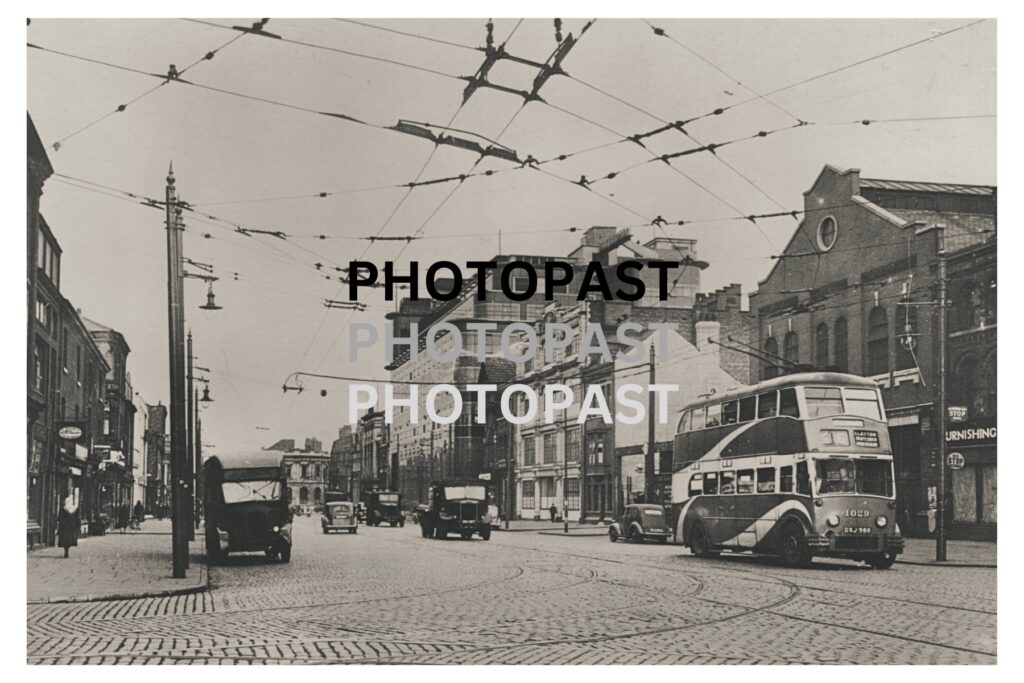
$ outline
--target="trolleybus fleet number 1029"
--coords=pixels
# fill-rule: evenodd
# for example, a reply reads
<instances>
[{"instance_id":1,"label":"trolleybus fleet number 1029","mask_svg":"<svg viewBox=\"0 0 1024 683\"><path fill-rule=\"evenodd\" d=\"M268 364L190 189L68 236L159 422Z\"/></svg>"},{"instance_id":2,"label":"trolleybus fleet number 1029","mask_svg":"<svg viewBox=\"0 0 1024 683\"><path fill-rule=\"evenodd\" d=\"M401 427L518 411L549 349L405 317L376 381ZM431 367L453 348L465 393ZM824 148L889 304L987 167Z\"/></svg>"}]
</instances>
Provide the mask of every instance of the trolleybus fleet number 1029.
<instances>
[{"instance_id":1,"label":"trolleybus fleet number 1029","mask_svg":"<svg viewBox=\"0 0 1024 683\"><path fill-rule=\"evenodd\" d=\"M876 568L889 568L903 549L903 538L893 517L895 510L893 461L881 398L877 386L869 379L838 373L803 373L781 377L690 404L684 409L675 440L672 487L676 538L700 557L714 556L724 550L772 555L788 566L806 566L813 556L841 557L863 561Z\"/></svg>"}]
</instances>

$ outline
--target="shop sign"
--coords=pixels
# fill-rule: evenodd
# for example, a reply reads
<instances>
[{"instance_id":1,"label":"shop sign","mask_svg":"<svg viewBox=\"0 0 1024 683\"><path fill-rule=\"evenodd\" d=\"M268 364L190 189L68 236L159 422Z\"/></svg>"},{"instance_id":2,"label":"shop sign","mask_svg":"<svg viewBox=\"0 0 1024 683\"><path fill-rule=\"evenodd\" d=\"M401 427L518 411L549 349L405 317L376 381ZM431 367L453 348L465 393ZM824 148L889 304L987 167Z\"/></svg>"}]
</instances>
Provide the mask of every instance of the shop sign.
<instances>
[{"instance_id":1,"label":"shop sign","mask_svg":"<svg viewBox=\"0 0 1024 683\"><path fill-rule=\"evenodd\" d=\"M74 425L67 425L60 428L57 435L62 439L73 441L81 438L83 434L83 430L79 427Z\"/></svg>"},{"instance_id":2,"label":"shop sign","mask_svg":"<svg viewBox=\"0 0 1024 683\"><path fill-rule=\"evenodd\" d=\"M968 410L966 406L947 406L947 414L950 422L957 423L964 422L967 417Z\"/></svg>"},{"instance_id":3,"label":"shop sign","mask_svg":"<svg viewBox=\"0 0 1024 683\"><path fill-rule=\"evenodd\" d=\"M996 445L997 431L995 418L974 418L957 424L955 428L946 429L945 439L948 446L962 447Z\"/></svg>"}]
</instances>

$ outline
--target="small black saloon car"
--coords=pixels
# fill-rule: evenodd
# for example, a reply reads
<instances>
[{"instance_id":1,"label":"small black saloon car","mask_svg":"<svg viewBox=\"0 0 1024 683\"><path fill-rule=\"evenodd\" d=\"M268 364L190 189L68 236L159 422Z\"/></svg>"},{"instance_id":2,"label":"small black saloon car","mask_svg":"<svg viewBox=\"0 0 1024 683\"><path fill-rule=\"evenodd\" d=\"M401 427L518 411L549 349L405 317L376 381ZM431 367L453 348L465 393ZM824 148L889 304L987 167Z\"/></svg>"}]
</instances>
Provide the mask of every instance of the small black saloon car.
<instances>
[{"instance_id":1,"label":"small black saloon car","mask_svg":"<svg viewBox=\"0 0 1024 683\"><path fill-rule=\"evenodd\" d=\"M663 507L655 504L629 504L625 509L621 518L609 526L609 541L614 542L620 538L630 541L642 542L647 539L655 539L661 543L665 543L673 535Z\"/></svg>"}]
</instances>

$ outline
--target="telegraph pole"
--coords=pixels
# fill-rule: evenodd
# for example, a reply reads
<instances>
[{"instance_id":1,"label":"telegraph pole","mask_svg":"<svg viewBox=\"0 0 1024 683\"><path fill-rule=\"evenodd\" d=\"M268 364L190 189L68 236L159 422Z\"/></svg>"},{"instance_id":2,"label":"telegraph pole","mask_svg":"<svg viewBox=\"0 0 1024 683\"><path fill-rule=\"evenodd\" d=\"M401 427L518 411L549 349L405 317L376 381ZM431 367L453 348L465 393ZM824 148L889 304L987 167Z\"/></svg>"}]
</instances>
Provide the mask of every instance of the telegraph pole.
<instances>
[{"instance_id":1,"label":"telegraph pole","mask_svg":"<svg viewBox=\"0 0 1024 683\"><path fill-rule=\"evenodd\" d=\"M947 296L946 287L946 256L944 230L941 226L938 230L937 256L938 260L938 333L939 337L938 402L937 418L938 432L938 487L936 499L937 512L936 539L936 561L946 561L946 509L947 499L946 424L946 346L947 342L946 327Z\"/></svg>"},{"instance_id":2,"label":"telegraph pole","mask_svg":"<svg viewBox=\"0 0 1024 683\"><path fill-rule=\"evenodd\" d=\"M644 503L652 503L655 482L654 477L655 449L656 442L655 438L654 395L649 389L648 394L648 409L647 413L648 423L648 432L647 447L644 462ZM649 354L649 386L656 385L655 350L654 339L652 339Z\"/></svg>"},{"instance_id":3,"label":"telegraph pole","mask_svg":"<svg viewBox=\"0 0 1024 683\"><path fill-rule=\"evenodd\" d=\"M187 335L187 346L186 350L187 368L186 378L187 382L186 395L187 405L186 410L187 416L187 456L186 477L194 482L195 478L191 475L194 470L195 456L195 416L194 412L197 408L193 395L193 347L191 330L189 329ZM185 503L191 511L194 507L193 491L191 488L189 493L185 495ZM190 541L194 540L194 530L190 523L188 530L188 537Z\"/></svg>"},{"instance_id":4,"label":"telegraph pole","mask_svg":"<svg viewBox=\"0 0 1024 683\"><path fill-rule=\"evenodd\" d=\"M186 461L186 437L184 343L183 326L183 269L181 208L177 198L172 164L168 172L166 190L166 219L168 262L168 308L171 456L172 556L173 578L185 578L188 565L187 514L185 503L187 488L184 469Z\"/></svg>"}]
</instances>

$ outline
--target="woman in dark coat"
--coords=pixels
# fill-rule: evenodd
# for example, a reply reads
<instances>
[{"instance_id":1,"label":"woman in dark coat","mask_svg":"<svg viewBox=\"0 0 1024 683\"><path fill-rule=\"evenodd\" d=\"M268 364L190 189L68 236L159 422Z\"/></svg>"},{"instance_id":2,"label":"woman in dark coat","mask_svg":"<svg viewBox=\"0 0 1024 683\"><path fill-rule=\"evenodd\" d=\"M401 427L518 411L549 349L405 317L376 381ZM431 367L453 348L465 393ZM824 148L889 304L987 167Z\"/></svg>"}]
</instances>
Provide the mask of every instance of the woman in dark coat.
<instances>
[{"instance_id":1,"label":"woman in dark coat","mask_svg":"<svg viewBox=\"0 0 1024 683\"><path fill-rule=\"evenodd\" d=\"M127 503L123 503L118 507L117 520L117 526L121 531L122 535L129 524L130 514L130 509Z\"/></svg>"},{"instance_id":2,"label":"woman in dark coat","mask_svg":"<svg viewBox=\"0 0 1024 683\"><path fill-rule=\"evenodd\" d=\"M58 545L64 549L64 556L66 559L69 555L69 548L77 545L80 524L77 506L75 505L72 497L68 496L65 500L63 506L59 512L58 517Z\"/></svg>"},{"instance_id":3,"label":"woman in dark coat","mask_svg":"<svg viewBox=\"0 0 1024 683\"><path fill-rule=\"evenodd\" d=\"M134 518L137 524L137 527L141 527L141 524L144 520L145 514L143 505L141 501L137 501L134 507Z\"/></svg>"}]
</instances>

